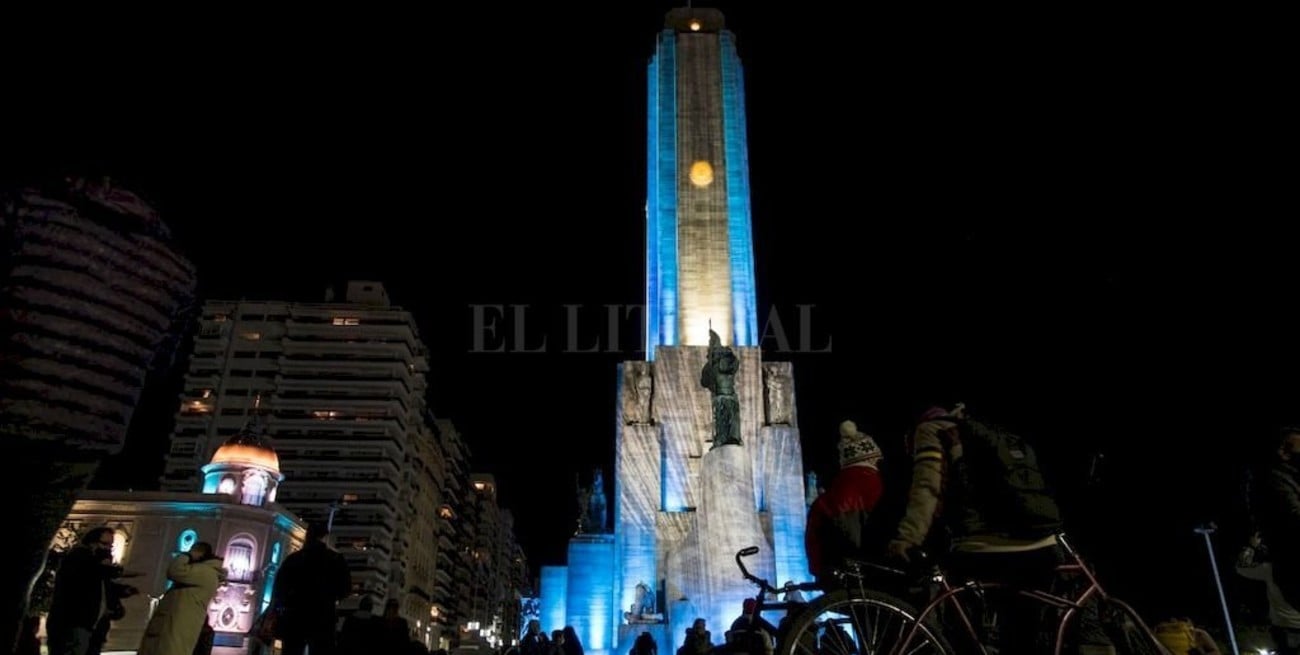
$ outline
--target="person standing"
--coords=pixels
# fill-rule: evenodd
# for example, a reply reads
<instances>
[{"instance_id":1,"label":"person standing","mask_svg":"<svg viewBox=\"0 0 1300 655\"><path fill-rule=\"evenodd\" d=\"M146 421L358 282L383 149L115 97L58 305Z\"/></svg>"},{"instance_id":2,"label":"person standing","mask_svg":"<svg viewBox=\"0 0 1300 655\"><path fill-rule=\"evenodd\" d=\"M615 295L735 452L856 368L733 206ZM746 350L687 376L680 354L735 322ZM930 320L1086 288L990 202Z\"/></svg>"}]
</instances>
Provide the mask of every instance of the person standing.
<instances>
[{"instance_id":1,"label":"person standing","mask_svg":"<svg viewBox=\"0 0 1300 655\"><path fill-rule=\"evenodd\" d=\"M1282 597L1293 607L1300 607L1300 468L1300 427L1287 427L1279 431L1274 452L1260 477L1253 503L1263 542L1268 545L1272 558L1271 566L1273 579Z\"/></svg>"},{"instance_id":2,"label":"person standing","mask_svg":"<svg viewBox=\"0 0 1300 655\"><path fill-rule=\"evenodd\" d=\"M337 602L351 594L351 576L345 558L325 543L328 531L318 523L309 525L305 547L286 557L276 578L272 596L272 605L279 613L279 637L283 642L282 655L302 655L309 646L311 655L334 655L336 647Z\"/></svg>"},{"instance_id":3,"label":"person standing","mask_svg":"<svg viewBox=\"0 0 1300 655\"><path fill-rule=\"evenodd\" d=\"M90 650L96 627L108 614L107 583L119 572L112 562L111 553L116 533L113 528L99 527L88 531L64 557L55 576L55 584L47 621L48 646L51 655L86 655Z\"/></svg>"},{"instance_id":4,"label":"person standing","mask_svg":"<svg viewBox=\"0 0 1300 655\"><path fill-rule=\"evenodd\" d=\"M216 556L212 546L206 542L197 542L189 551L174 558L167 570L167 577L173 583L159 602L145 629L144 637L138 650L138 655L192 655L208 620L208 607L218 588L226 579L222 559Z\"/></svg>"}]
</instances>

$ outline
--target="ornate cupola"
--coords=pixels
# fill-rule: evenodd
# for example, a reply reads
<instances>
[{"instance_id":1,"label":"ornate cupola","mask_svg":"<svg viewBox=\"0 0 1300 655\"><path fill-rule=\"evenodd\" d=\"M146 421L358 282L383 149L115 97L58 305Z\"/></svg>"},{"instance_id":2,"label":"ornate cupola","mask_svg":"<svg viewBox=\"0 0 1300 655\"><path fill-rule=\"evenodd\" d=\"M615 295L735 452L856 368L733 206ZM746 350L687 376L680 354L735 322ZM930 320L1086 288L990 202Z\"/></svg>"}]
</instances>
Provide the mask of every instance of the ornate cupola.
<instances>
[{"instance_id":1,"label":"ornate cupola","mask_svg":"<svg viewBox=\"0 0 1300 655\"><path fill-rule=\"evenodd\" d=\"M235 495L243 505L261 506L275 501L277 486L284 476L280 473L278 456L270 445L259 417L255 414L246 425L216 450L210 462L201 469L204 475L203 493Z\"/></svg>"}]
</instances>

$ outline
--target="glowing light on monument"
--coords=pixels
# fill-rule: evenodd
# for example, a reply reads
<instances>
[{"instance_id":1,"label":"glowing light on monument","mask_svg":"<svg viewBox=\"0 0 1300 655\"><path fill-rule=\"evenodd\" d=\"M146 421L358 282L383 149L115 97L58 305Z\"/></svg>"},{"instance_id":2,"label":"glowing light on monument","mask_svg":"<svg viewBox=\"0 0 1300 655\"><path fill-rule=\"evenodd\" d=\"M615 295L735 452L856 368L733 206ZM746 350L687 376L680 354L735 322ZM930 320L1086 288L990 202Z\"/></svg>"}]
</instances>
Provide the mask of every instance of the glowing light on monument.
<instances>
[{"instance_id":1,"label":"glowing light on monument","mask_svg":"<svg viewBox=\"0 0 1300 655\"><path fill-rule=\"evenodd\" d=\"M698 187L706 187L713 183L714 178L712 166L706 161L696 161L691 167L689 174L689 178L692 184Z\"/></svg>"}]
</instances>

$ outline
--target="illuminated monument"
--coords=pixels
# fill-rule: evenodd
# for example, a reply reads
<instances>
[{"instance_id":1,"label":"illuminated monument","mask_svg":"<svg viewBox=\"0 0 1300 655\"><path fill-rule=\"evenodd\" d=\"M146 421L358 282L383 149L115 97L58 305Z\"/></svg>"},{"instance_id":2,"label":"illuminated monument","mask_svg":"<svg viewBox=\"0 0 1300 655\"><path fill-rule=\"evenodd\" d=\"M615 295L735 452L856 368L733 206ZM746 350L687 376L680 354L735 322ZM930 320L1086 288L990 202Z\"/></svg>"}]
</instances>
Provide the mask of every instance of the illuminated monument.
<instances>
[{"instance_id":1,"label":"illuminated monument","mask_svg":"<svg viewBox=\"0 0 1300 655\"><path fill-rule=\"evenodd\" d=\"M705 618L717 642L755 589L741 578L733 557L744 546L758 546L761 554L750 559L751 570L777 583L809 578L803 548L805 517L802 458L789 363L762 362L757 323L742 70L734 40L717 9L671 10L649 67L646 361L627 362L619 366L613 534L578 534L570 543L568 567L543 567L541 582L543 630L574 625L587 651L626 653L641 631L650 631L662 650L675 650L686 627L697 617Z\"/></svg>"}]
</instances>

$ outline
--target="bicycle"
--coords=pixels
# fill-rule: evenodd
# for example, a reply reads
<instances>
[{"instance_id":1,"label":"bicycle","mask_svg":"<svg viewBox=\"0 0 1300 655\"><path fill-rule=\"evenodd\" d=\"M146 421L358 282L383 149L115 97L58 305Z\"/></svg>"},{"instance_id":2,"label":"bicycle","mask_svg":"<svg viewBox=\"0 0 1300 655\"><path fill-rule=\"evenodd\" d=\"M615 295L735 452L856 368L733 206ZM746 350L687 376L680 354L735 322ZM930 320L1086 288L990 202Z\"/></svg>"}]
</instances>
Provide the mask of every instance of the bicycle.
<instances>
[{"instance_id":1,"label":"bicycle","mask_svg":"<svg viewBox=\"0 0 1300 655\"><path fill-rule=\"evenodd\" d=\"M979 637L983 623L973 616L972 608L981 606L964 600L971 597L982 601L985 591L1010 588L994 582L970 581L954 587L941 567L930 563L924 582L936 592L920 610L898 596L870 588L876 574L896 581L910 579L907 571L873 562L852 562L838 572L844 587L825 594L804 607L779 636L775 655L874 655L878 653L930 653L944 655L960 652L952 647L950 637L969 651L986 655L989 651ZM1051 652L1062 655L1070 641L1078 615L1096 602L1101 626L1118 655L1143 654L1169 655L1143 620L1128 604L1107 593L1088 564L1070 544L1064 533L1056 536L1067 560L1057 567L1058 575L1082 576L1083 590L1064 594L1028 589L1010 589L1018 594L1059 612ZM916 551L919 558L925 561L924 553ZM941 613L950 620L940 621Z\"/></svg>"},{"instance_id":2,"label":"bicycle","mask_svg":"<svg viewBox=\"0 0 1300 655\"><path fill-rule=\"evenodd\" d=\"M799 615L811 602L789 601L768 602L769 597L789 597L790 592L821 592L821 586L814 582L798 583L788 582L780 588L774 587L767 581L751 574L742 561L742 557L751 556L759 552L759 547L750 546L737 552L735 559L737 565L745 579L757 586L758 590L754 598L754 617L760 617L764 611L785 611L787 618ZM770 636L777 641L778 649L784 629L787 625L787 620L783 619L777 626L776 634ZM732 630L728 630L728 642L732 641Z\"/></svg>"}]
</instances>

